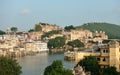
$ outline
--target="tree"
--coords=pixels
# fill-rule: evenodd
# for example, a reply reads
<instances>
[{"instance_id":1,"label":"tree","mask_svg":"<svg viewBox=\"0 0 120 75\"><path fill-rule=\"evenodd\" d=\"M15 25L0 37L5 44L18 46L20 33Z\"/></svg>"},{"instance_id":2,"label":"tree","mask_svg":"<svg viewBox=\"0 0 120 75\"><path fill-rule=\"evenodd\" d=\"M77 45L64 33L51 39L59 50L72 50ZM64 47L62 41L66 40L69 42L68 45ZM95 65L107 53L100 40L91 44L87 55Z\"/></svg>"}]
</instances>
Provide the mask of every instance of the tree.
<instances>
[{"instance_id":1,"label":"tree","mask_svg":"<svg viewBox=\"0 0 120 75\"><path fill-rule=\"evenodd\" d=\"M27 32L34 32L34 29L31 29Z\"/></svg>"},{"instance_id":2,"label":"tree","mask_svg":"<svg viewBox=\"0 0 120 75\"><path fill-rule=\"evenodd\" d=\"M49 37L53 35L54 34L58 34L62 33L58 30L53 30L48 32L47 32L42 35L42 39L46 37Z\"/></svg>"},{"instance_id":3,"label":"tree","mask_svg":"<svg viewBox=\"0 0 120 75\"><path fill-rule=\"evenodd\" d=\"M84 45L81 41L77 39L77 40L70 41L66 44L73 47L84 47Z\"/></svg>"},{"instance_id":4,"label":"tree","mask_svg":"<svg viewBox=\"0 0 120 75\"><path fill-rule=\"evenodd\" d=\"M16 32L18 30L17 27L11 27L11 31L14 32Z\"/></svg>"},{"instance_id":5,"label":"tree","mask_svg":"<svg viewBox=\"0 0 120 75\"><path fill-rule=\"evenodd\" d=\"M91 73L91 75L99 75L99 67L97 59L93 56L89 56L85 58L84 59L79 61L77 65L81 65L84 69L85 68L86 71L90 71Z\"/></svg>"},{"instance_id":6,"label":"tree","mask_svg":"<svg viewBox=\"0 0 120 75\"><path fill-rule=\"evenodd\" d=\"M53 39L50 39L48 42L48 48L60 48L64 46L65 44L65 40L67 40L63 37L57 37Z\"/></svg>"},{"instance_id":7,"label":"tree","mask_svg":"<svg viewBox=\"0 0 120 75\"><path fill-rule=\"evenodd\" d=\"M4 57L0 57L0 75L20 75L22 73L20 65L17 63L17 61L11 58Z\"/></svg>"},{"instance_id":8,"label":"tree","mask_svg":"<svg viewBox=\"0 0 120 75\"><path fill-rule=\"evenodd\" d=\"M6 34L5 33L5 32L0 30L0 35Z\"/></svg>"},{"instance_id":9,"label":"tree","mask_svg":"<svg viewBox=\"0 0 120 75\"><path fill-rule=\"evenodd\" d=\"M103 72L102 75L117 75L119 73L117 72L115 67L109 67L104 69L103 68Z\"/></svg>"},{"instance_id":10,"label":"tree","mask_svg":"<svg viewBox=\"0 0 120 75\"><path fill-rule=\"evenodd\" d=\"M41 31L42 29L43 28L39 25L35 25L35 31Z\"/></svg>"},{"instance_id":11,"label":"tree","mask_svg":"<svg viewBox=\"0 0 120 75\"><path fill-rule=\"evenodd\" d=\"M69 31L73 29L77 29L72 25L68 26L67 25L64 29L67 31Z\"/></svg>"},{"instance_id":12,"label":"tree","mask_svg":"<svg viewBox=\"0 0 120 75\"><path fill-rule=\"evenodd\" d=\"M55 60L57 61L53 61L53 63L49 66L45 68L44 75L74 75L71 73L73 72L68 69L63 68L63 65L61 61L59 60Z\"/></svg>"}]
</instances>

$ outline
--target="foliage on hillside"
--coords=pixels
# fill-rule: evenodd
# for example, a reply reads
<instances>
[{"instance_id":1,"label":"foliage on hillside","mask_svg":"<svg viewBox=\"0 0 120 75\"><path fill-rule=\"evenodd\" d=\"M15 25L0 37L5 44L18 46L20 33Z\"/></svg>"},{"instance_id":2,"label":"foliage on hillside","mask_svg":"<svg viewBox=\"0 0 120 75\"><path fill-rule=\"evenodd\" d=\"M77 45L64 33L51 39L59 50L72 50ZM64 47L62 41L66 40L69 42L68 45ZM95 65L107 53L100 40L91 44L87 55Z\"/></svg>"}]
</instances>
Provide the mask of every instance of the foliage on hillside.
<instances>
[{"instance_id":1,"label":"foliage on hillside","mask_svg":"<svg viewBox=\"0 0 120 75\"><path fill-rule=\"evenodd\" d=\"M72 25L68 26L65 26L64 29L65 31L69 31L73 29L74 31L75 27Z\"/></svg>"},{"instance_id":2,"label":"foliage on hillside","mask_svg":"<svg viewBox=\"0 0 120 75\"><path fill-rule=\"evenodd\" d=\"M42 29L43 28L39 25L35 25L35 29L33 30L37 31L41 31Z\"/></svg>"},{"instance_id":3,"label":"foliage on hillside","mask_svg":"<svg viewBox=\"0 0 120 75\"><path fill-rule=\"evenodd\" d=\"M112 39L120 39L120 26L118 25L107 23L86 23L88 24L84 24L80 26L75 27L78 29L82 28L83 29L87 29L93 32L98 31L105 31L109 38Z\"/></svg>"},{"instance_id":4,"label":"foliage on hillside","mask_svg":"<svg viewBox=\"0 0 120 75\"><path fill-rule=\"evenodd\" d=\"M34 29L30 29L30 30L27 31L29 32L34 32L35 30Z\"/></svg>"},{"instance_id":5,"label":"foliage on hillside","mask_svg":"<svg viewBox=\"0 0 120 75\"><path fill-rule=\"evenodd\" d=\"M84 45L81 41L77 39L77 40L70 41L66 44L73 47L84 47Z\"/></svg>"},{"instance_id":6,"label":"foliage on hillside","mask_svg":"<svg viewBox=\"0 0 120 75\"><path fill-rule=\"evenodd\" d=\"M51 36L54 34L59 34L61 32L58 30L52 30L54 31L50 31L43 34L42 37L43 38Z\"/></svg>"},{"instance_id":7,"label":"foliage on hillside","mask_svg":"<svg viewBox=\"0 0 120 75\"><path fill-rule=\"evenodd\" d=\"M50 39L48 42L48 48L60 48L64 46L65 44L66 39L63 37L57 37L53 39Z\"/></svg>"},{"instance_id":8,"label":"foliage on hillside","mask_svg":"<svg viewBox=\"0 0 120 75\"><path fill-rule=\"evenodd\" d=\"M13 32L17 32L18 30L18 28L16 27L11 27L11 31Z\"/></svg>"}]
</instances>

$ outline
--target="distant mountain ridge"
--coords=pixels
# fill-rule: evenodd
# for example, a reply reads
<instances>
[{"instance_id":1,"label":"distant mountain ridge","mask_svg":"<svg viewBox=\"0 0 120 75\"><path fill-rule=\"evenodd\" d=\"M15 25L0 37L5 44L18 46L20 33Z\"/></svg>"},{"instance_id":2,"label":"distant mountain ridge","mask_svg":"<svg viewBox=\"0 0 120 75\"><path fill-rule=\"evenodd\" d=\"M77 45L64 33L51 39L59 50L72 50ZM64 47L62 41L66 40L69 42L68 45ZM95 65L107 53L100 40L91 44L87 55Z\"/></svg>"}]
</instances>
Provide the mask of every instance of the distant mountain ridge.
<instances>
[{"instance_id":1,"label":"distant mountain ridge","mask_svg":"<svg viewBox=\"0 0 120 75\"><path fill-rule=\"evenodd\" d=\"M110 39L120 39L120 26L115 24L105 23L87 23L80 26L77 26L76 29L87 29L93 32L98 31L105 31L109 38Z\"/></svg>"}]
</instances>

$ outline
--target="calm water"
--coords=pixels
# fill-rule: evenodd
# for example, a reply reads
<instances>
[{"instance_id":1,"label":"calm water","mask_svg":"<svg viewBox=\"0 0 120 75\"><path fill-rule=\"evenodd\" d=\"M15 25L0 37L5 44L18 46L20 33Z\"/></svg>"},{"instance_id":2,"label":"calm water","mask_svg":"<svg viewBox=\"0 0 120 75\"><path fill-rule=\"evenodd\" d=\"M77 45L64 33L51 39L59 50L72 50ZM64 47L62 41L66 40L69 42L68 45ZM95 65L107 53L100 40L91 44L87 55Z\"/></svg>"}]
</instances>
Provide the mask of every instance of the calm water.
<instances>
[{"instance_id":1,"label":"calm water","mask_svg":"<svg viewBox=\"0 0 120 75\"><path fill-rule=\"evenodd\" d=\"M72 69L74 67L75 63L73 62L64 61L64 54L51 54L45 53L42 53L38 54L34 56L28 56L21 58L18 59L18 61L22 67L22 71L23 71L22 75L42 75L46 66L50 65L54 60L62 60L63 64L65 68Z\"/></svg>"}]
</instances>

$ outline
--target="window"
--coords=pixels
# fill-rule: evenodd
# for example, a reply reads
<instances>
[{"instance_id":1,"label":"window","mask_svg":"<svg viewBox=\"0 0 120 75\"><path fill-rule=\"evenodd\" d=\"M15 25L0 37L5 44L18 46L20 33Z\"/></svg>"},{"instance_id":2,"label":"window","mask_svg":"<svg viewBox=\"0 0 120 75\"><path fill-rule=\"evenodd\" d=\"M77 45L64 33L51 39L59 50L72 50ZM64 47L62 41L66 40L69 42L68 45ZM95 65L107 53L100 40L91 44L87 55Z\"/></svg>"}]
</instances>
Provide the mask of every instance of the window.
<instances>
[{"instance_id":1,"label":"window","mask_svg":"<svg viewBox=\"0 0 120 75\"><path fill-rule=\"evenodd\" d=\"M107 51L103 50L103 54L104 53Z\"/></svg>"},{"instance_id":2,"label":"window","mask_svg":"<svg viewBox=\"0 0 120 75\"><path fill-rule=\"evenodd\" d=\"M109 53L109 50L106 50L106 53Z\"/></svg>"},{"instance_id":3,"label":"window","mask_svg":"<svg viewBox=\"0 0 120 75\"><path fill-rule=\"evenodd\" d=\"M103 53L108 53L110 51L108 50L103 50Z\"/></svg>"},{"instance_id":4,"label":"window","mask_svg":"<svg viewBox=\"0 0 120 75\"><path fill-rule=\"evenodd\" d=\"M106 61L105 57L104 59L103 57L103 61Z\"/></svg>"},{"instance_id":5,"label":"window","mask_svg":"<svg viewBox=\"0 0 120 75\"><path fill-rule=\"evenodd\" d=\"M100 58L97 58L97 61L100 61Z\"/></svg>"}]
</instances>

